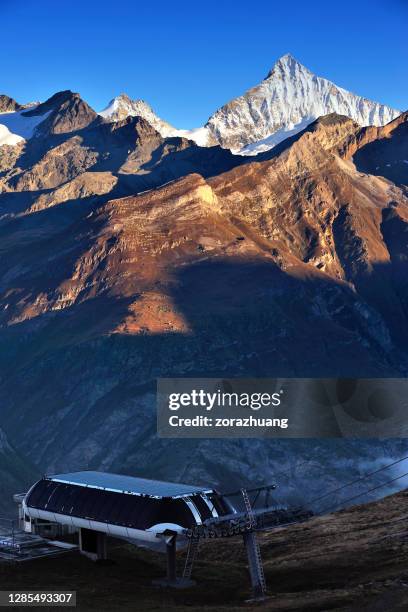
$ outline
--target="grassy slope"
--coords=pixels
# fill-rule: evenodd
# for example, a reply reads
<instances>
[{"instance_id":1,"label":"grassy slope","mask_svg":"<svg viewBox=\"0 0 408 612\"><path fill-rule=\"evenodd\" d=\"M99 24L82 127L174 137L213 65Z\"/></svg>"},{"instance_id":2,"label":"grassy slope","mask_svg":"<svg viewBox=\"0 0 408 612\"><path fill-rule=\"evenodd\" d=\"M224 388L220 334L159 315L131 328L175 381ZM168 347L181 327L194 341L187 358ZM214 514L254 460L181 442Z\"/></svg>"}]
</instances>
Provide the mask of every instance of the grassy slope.
<instances>
[{"instance_id":1,"label":"grassy slope","mask_svg":"<svg viewBox=\"0 0 408 612\"><path fill-rule=\"evenodd\" d=\"M258 608L267 610L286 611L336 610L347 611L408 610L408 531L406 525L408 510L408 493L400 493L380 501L312 520L304 524L264 534L261 539L265 569L270 597ZM117 543L111 543L110 556L114 563L109 566L95 565L76 553L52 560L43 560L17 567L0 565L0 579L3 589L76 589L78 593L78 610L97 611L139 610L148 612L177 610L195 612L206 610L216 612L224 610L235 611L248 609L245 599L250 595L245 554L240 538L226 541L213 541L203 544L193 574L198 586L185 591L161 590L151 587L151 580L162 575L164 571L164 557Z\"/></svg>"}]
</instances>

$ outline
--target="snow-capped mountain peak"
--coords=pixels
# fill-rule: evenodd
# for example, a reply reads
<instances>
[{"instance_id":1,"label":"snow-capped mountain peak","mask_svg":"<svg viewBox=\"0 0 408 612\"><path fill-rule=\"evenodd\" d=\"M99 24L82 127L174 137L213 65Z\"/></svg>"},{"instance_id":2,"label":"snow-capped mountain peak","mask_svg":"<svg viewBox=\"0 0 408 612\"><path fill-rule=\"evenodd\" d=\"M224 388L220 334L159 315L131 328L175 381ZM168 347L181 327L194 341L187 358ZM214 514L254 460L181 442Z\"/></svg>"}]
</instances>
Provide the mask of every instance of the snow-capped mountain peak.
<instances>
[{"instance_id":1,"label":"snow-capped mountain peak","mask_svg":"<svg viewBox=\"0 0 408 612\"><path fill-rule=\"evenodd\" d=\"M141 116L153 126L164 138L173 137L180 137L195 141L200 146L209 146L217 143L212 137L206 127L201 127L194 129L177 129L167 122L158 117L149 104L142 99L132 100L127 94L123 93L113 99L105 109L98 113L108 121L119 121L124 119L129 116Z\"/></svg>"},{"instance_id":2,"label":"snow-capped mountain peak","mask_svg":"<svg viewBox=\"0 0 408 612\"><path fill-rule=\"evenodd\" d=\"M361 125L384 125L399 115L399 111L349 92L326 79L315 75L290 54L286 54L277 61L264 80L258 85L250 89L243 95L229 102L214 113L207 122L206 126L213 138L226 148L245 154L254 154L273 147L287 137L296 133L321 116L332 113L348 116Z\"/></svg>"},{"instance_id":3,"label":"snow-capped mountain peak","mask_svg":"<svg viewBox=\"0 0 408 612\"><path fill-rule=\"evenodd\" d=\"M295 75L297 70L301 70L312 74L310 70L300 63L294 56L288 53L279 58L279 59L272 67L266 77L267 79L275 75L279 72L288 72L293 75Z\"/></svg>"},{"instance_id":4,"label":"snow-capped mountain peak","mask_svg":"<svg viewBox=\"0 0 408 612\"><path fill-rule=\"evenodd\" d=\"M174 132L175 128L163 120L159 118L148 103L141 99L133 100L125 93L121 93L121 94L112 99L106 108L98 113L100 115L110 121L119 121L124 119L129 116L140 116L147 120L164 138L170 135Z\"/></svg>"}]
</instances>

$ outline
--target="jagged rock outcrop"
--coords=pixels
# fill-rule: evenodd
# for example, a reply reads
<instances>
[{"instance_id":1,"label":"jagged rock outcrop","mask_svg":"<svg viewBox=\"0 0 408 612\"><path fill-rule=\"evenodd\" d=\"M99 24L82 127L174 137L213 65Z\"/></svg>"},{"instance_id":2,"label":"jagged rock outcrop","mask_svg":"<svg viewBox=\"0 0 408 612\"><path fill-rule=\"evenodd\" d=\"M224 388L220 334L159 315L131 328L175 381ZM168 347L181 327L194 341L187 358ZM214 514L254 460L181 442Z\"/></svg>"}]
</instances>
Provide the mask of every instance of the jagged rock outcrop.
<instances>
[{"instance_id":1,"label":"jagged rock outcrop","mask_svg":"<svg viewBox=\"0 0 408 612\"><path fill-rule=\"evenodd\" d=\"M0 113L9 112L20 110L23 107L12 98L4 94L0 94Z\"/></svg>"}]
</instances>

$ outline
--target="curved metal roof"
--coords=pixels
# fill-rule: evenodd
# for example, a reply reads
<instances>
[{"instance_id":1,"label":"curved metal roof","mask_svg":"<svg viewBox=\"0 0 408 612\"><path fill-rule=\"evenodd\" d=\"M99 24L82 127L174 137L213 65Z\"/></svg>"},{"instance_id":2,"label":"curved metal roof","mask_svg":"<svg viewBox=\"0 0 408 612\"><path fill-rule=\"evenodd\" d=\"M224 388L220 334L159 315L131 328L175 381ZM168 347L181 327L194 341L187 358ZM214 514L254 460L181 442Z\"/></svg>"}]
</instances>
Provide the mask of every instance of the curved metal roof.
<instances>
[{"instance_id":1,"label":"curved metal roof","mask_svg":"<svg viewBox=\"0 0 408 612\"><path fill-rule=\"evenodd\" d=\"M145 495L156 498L177 497L181 497L202 492L207 493L213 492L213 489L206 487L199 487L192 485L152 480L124 475L94 471L82 471L50 476L46 477L52 481L81 486L134 495Z\"/></svg>"},{"instance_id":2,"label":"curved metal roof","mask_svg":"<svg viewBox=\"0 0 408 612\"><path fill-rule=\"evenodd\" d=\"M92 528L91 523L98 523L96 529L101 525L142 530L150 529L155 525L165 523L172 523L178 525L182 528L189 528L207 518L211 517L211 504L205 505L200 493L187 497L175 497L157 498L147 495L126 494L115 491L69 483L64 483L45 478L36 483L29 491L23 505L27 513L35 518L42 518L54 521ZM198 506L203 514L197 510Z\"/></svg>"}]
</instances>

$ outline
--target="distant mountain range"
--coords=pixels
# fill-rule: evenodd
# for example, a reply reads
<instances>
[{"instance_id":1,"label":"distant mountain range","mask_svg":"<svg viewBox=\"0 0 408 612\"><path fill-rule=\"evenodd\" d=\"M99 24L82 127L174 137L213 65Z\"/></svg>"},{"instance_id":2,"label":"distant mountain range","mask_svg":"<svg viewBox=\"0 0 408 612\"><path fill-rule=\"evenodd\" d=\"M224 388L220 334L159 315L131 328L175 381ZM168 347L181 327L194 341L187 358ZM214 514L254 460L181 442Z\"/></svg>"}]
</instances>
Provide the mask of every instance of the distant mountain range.
<instances>
[{"instance_id":1,"label":"distant mountain range","mask_svg":"<svg viewBox=\"0 0 408 612\"><path fill-rule=\"evenodd\" d=\"M408 115L357 98L314 76L286 55L261 85L216 113L204 129L220 144L203 147L159 120L145 104L122 98L99 115L76 93L61 91L45 101L22 109L4 96L0 123L19 139L0 148L0 425L13 448L44 472L91 468L120 471L159 478L226 486L271 482L279 471L284 495L299 500L359 475L361 470L407 452L406 440L164 440L155 435L155 393L157 377L289 377L405 377L408 372L408 288L406 283L408 254ZM228 148L254 153L252 145L271 136L274 147L253 157L234 154ZM311 119L336 104L343 111ZM382 124L363 127L347 114L356 113L362 123Z\"/></svg>"},{"instance_id":2,"label":"distant mountain range","mask_svg":"<svg viewBox=\"0 0 408 612\"><path fill-rule=\"evenodd\" d=\"M368 125L382 126L398 116L402 112L349 92L326 79L316 76L292 56L288 54L279 59L262 82L249 90L243 95L229 102L216 111L208 120L204 127L193 130L177 130L157 117L149 106L141 100L132 101L124 94L116 97L100 115L113 120L122 119L128 116L141 115L155 127L164 137L177 135L192 139L202 146L218 144L237 153L252 155L271 148L289 136L296 134L319 117L332 113L348 116L363 126Z\"/></svg>"},{"instance_id":3,"label":"distant mountain range","mask_svg":"<svg viewBox=\"0 0 408 612\"><path fill-rule=\"evenodd\" d=\"M296 134L319 117L332 113L348 116L362 126L371 125L382 126L398 116L402 112L349 92L326 79L316 76L292 56L288 54L280 58L262 82L249 90L243 95L229 102L216 111L208 120L205 126L193 130L177 129L157 116L149 105L143 100L132 100L125 94L121 94L112 100L109 105L98 114L110 121L120 121L130 116L141 116L147 121L164 137L178 136L191 139L201 146L212 146L217 144L234 152L246 155L252 155L268 150L289 136ZM21 133L23 122L18 126L11 116L0 116L0 144L16 144L18 136L26 138L28 132ZM25 110L22 106L7 96L0 96L0 113ZM1 126L3 120L10 134ZM23 111L21 117L27 116Z\"/></svg>"}]
</instances>

